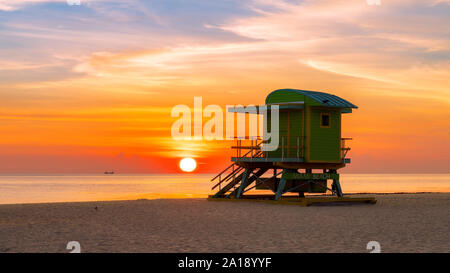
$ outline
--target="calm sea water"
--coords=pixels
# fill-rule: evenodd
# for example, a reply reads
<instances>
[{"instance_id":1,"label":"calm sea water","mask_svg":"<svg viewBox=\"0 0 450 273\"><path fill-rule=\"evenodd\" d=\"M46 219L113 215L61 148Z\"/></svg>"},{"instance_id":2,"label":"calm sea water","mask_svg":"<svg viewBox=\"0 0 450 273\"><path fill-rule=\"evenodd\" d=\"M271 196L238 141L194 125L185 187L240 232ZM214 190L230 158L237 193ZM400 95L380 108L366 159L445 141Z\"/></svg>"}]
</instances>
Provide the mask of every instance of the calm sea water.
<instances>
[{"instance_id":1,"label":"calm sea water","mask_svg":"<svg viewBox=\"0 0 450 273\"><path fill-rule=\"evenodd\" d=\"M83 201L113 200L171 198L203 198L213 193L210 189L212 185L210 181L213 175L198 174L154 175L122 175L61 175L39 176L0 176L0 204L56 202ZM409 192L450 192L450 174L341 174L341 182L344 193L357 193L361 192L380 193Z\"/></svg>"}]
</instances>

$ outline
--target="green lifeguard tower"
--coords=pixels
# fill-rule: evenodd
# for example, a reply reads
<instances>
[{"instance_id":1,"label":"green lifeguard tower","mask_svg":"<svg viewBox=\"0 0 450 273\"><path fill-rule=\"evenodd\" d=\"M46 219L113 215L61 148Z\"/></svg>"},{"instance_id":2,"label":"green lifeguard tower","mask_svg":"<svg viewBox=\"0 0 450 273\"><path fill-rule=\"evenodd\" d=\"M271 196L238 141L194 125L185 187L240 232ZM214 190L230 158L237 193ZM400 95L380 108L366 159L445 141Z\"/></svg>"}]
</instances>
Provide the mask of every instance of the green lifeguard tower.
<instances>
[{"instance_id":1,"label":"green lifeguard tower","mask_svg":"<svg viewBox=\"0 0 450 273\"><path fill-rule=\"evenodd\" d=\"M374 197L354 198L343 197L338 171L351 162L347 155L350 148L345 145L350 138L342 138L341 131L341 120L342 114L352 113L352 109L359 107L337 96L328 93L293 89L280 89L272 92L266 98L264 107L260 106L255 107L258 114L264 109L270 109L273 105L277 105L279 110L279 144L277 149L270 151L263 151L262 146L264 141L260 139L252 139L248 140L238 139L232 148L236 150L236 156L231 158L232 164L212 179L215 184L212 189L218 192L210 196L209 200L226 200L247 199L284 201L296 199L301 201L303 205L308 205L318 202L355 202L376 203ZM326 198L305 198L305 193L319 193L326 194L329 190L330 196ZM244 194L253 189L258 190L270 190L274 194ZM248 109L244 107L228 108L229 112L245 113ZM278 128L270 128L270 111L267 111L266 120L268 131L274 132ZM286 193L296 193L288 196L282 196Z\"/></svg>"}]
</instances>

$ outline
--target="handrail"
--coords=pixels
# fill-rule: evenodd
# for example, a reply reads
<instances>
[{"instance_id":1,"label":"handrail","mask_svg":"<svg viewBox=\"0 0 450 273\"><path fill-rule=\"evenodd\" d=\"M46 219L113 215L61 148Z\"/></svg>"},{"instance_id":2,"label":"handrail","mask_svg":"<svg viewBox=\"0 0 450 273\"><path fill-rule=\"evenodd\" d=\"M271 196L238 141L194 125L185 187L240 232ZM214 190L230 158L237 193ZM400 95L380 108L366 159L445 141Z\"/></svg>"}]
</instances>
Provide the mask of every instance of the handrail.
<instances>
[{"instance_id":1,"label":"handrail","mask_svg":"<svg viewBox=\"0 0 450 273\"><path fill-rule=\"evenodd\" d=\"M354 140L351 138L341 138L341 159L344 159L347 155L348 151L352 150L351 149L350 147L346 147L346 141L349 140Z\"/></svg>"},{"instance_id":2,"label":"handrail","mask_svg":"<svg viewBox=\"0 0 450 273\"><path fill-rule=\"evenodd\" d=\"M211 179L211 182L215 180L216 179L230 168L236 164L234 163L233 163L230 165L220 173L218 175ZM250 153L252 152L250 151L249 151L245 154L243 154L245 155L241 157L244 157ZM260 142L259 146L261 144Z\"/></svg>"},{"instance_id":3,"label":"handrail","mask_svg":"<svg viewBox=\"0 0 450 273\"><path fill-rule=\"evenodd\" d=\"M240 167L239 167L234 170L234 171L229 174L223 179L219 179L219 182L212 187L212 191L214 189L222 183L228 181L230 178L235 176L236 174L237 173L239 172L244 168Z\"/></svg>"},{"instance_id":4,"label":"handrail","mask_svg":"<svg viewBox=\"0 0 450 273\"><path fill-rule=\"evenodd\" d=\"M212 187L212 191L213 190L218 186L223 183L228 181L231 178L235 179L236 173L238 173L243 169L245 168L239 166L236 170L229 174L223 179L220 179L220 181ZM242 174L241 172L240 176Z\"/></svg>"},{"instance_id":5,"label":"handrail","mask_svg":"<svg viewBox=\"0 0 450 273\"><path fill-rule=\"evenodd\" d=\"M305 145L304 146L306 136L293 136L296 140L296 144L292 142L287 141L287 136L280 136L280 147L276 150L281 151L281 155L283 159L287 157L289 158L293 157L298 158L304 157L304 153ZM255 155L253 155L252 150L262 150L261 144L267 143L267 141L263 140L259 143L256 140L256 146L253 144L255 140L248 140L252 142L250 144L242 145L242 139L238 139L236 145L230 148L236 149L236 158L242 158L247 157L248 153L241 155L241 150L249 150L252 155L251 158L258 157ZM257 154L261 157L268 157L268 153L266 152L263 154Z\"/></svg>"},{"instance_id":6,"label":"handrail","mask_svg":"<svg viewBox=\"0 0 450 273\"><path fill-rule=\"evenodd\" d=\"M218 175L211 179L211 182L215 180L216 179L226 171L230 168L236 164L234 163L233 163L230 165L220 173Z\"/></svg>"}]
</instances>

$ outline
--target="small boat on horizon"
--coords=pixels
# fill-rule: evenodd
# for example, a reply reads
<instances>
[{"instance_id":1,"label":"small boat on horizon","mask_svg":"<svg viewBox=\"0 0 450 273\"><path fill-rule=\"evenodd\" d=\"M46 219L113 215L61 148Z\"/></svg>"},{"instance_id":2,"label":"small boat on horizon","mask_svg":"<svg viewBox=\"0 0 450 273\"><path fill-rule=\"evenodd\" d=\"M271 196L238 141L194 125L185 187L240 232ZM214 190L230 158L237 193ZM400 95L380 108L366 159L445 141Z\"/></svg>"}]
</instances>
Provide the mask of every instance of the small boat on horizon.
<instances>
[{"instance_id":1,"label":"small boat on horizon","mask_svg":"<svg viewBox=\"0 0 450 273\"><path fill-rule=\"evenodd\" d=\"M105 171L104 174L114 174L114 171Z\"/></svg>"}]
</instances>

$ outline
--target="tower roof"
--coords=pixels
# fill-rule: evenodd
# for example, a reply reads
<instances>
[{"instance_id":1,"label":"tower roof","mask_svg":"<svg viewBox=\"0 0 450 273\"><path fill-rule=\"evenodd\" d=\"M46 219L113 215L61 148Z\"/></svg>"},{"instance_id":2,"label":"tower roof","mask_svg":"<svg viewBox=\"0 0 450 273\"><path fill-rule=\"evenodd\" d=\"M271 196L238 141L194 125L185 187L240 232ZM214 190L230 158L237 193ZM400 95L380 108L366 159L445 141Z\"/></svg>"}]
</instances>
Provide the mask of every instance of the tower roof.
<instances>
[{"instance_id":1,"label":"tower roof","mask_svg":"<svg viewBox=\"0 0 450 273\"><path fill-rule=\"evenodd\" d=\"M307 98L311 99L320 106L328 107L349 108L358 108L357 106L351 103L344 99L334 95L322 92L314 91L310 91L294 89L279 89L270 93L267 97L265 102L266 104L287 103L292 102L307 101Z\"/></svg>"}]
</instances>

